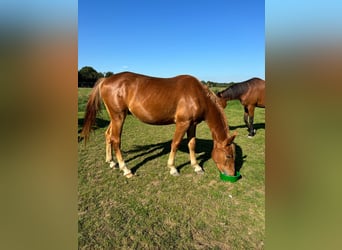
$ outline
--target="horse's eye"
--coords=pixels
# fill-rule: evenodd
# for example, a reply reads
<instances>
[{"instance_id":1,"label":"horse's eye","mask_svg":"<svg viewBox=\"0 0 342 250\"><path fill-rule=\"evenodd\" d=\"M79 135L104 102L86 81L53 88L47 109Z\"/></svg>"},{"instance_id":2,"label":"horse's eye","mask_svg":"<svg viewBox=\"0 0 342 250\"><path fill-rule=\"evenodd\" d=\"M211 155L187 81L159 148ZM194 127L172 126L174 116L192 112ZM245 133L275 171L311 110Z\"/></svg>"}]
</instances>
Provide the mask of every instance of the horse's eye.
<instances>
[{"instance_id":1,"label":"horse's eye","mask_svg":"<svg viewBox=\"0 0 342 250\"><path fill-rule=\"evenodd\" d=\"M230 159L234 156L230 155L226 155L227 160L228 159Z\"/></svg>"}]
</instances>

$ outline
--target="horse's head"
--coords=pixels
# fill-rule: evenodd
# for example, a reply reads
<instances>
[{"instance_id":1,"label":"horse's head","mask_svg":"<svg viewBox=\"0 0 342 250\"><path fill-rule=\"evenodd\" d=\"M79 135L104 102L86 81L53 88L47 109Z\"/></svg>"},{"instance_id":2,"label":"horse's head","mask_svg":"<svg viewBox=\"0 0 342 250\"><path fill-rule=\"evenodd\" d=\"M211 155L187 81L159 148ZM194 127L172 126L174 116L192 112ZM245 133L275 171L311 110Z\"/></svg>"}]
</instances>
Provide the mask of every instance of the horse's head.
<instances>
[{"instance_id":1,"label":"horse's head","mask_svg":"<svg viewBox=\"0 0 342 250\"><path fill-rule=\"evenodd\" d=\"M227 136L229 137L222 143L215 143L212 152L212 158L216 164L218 168L221 173L225 173L227 175L234 176L235 174L235 145L233 142L237 134L237 132L233 132L235 133L231 136Z\"/></svg>"},{"instance_id":2,"label":"horse's head","mask_svg":"<svg viewBox=\"0 0 342 250\"><path fill-rule=\"evenodd\" d=\"M217 103L224 109L227 105L227 100L222 96L222 92L218 92L216 95L217 99Z\"/></svg>"}]
</instances>

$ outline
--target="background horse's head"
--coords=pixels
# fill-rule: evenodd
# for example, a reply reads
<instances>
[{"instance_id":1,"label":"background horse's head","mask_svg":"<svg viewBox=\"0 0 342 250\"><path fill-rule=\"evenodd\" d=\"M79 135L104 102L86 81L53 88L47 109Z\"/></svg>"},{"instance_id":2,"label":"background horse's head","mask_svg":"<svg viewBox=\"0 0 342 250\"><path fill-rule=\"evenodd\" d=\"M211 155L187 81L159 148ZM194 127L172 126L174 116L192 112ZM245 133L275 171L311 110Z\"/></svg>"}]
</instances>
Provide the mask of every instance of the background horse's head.
<instances>
[{"instance_id":1,"label":"background horse's head","mask_svg":"<svg viewBox=\"0 0 342 250\"><path fill-rule=\"evenodd\" d=\"M227 175L234 176L235 174L235 145L233 142L238 132L234 132L234 134L226 139L223 143L215 143L212 152L212 158L216 164L218 168L221 173L225 173Z\"/></svg>"},{"instance_id":2,"label":"background horse's head","mask_svg":"<svg viewBox=\"0 0 342 250\"><path fill-rule=\"evenodd\" d=\"M224 109L227 105L227 100L224 98L223 98L221 93L219 93L221 92L217 93L217 101L218 105L222 107Z\"/></svg>"}]
</instances>

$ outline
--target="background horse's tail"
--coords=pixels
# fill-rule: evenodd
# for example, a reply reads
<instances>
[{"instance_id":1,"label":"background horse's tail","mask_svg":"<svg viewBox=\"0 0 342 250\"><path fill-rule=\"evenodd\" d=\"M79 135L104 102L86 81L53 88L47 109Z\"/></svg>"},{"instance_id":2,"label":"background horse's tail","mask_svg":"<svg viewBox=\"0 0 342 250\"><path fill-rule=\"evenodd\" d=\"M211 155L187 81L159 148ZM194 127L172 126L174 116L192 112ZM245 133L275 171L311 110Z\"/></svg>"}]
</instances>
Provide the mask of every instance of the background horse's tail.
<instances>
[{"instance_id":1,"label":"background horse's tail","mask_svg":"<svg viewBox=\"0 0 342 250\"><path fill-rule=\"evenodd\" d=\"M101 107L101 101L100 90L101 84L105 78L101 78L99 79L98 79L89 97L86 108L86 112L85 114L83 128L81 133L81 137L83 137L86 143L87 139L88 140L90 132L96 120L96 116Z\"/></svg>"}]
</instances>

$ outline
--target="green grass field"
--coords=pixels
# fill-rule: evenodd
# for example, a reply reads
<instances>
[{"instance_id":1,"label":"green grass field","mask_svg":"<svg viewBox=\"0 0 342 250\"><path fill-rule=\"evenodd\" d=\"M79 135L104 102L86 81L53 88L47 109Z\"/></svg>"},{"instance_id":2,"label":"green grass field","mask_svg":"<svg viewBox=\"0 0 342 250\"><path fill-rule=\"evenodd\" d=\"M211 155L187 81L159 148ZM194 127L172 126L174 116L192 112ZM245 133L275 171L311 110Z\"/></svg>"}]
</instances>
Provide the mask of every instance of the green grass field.
<instances>
[{"instance_id":1,"label":"green grass field","mask_svg":"<svg viewBox=\"0 0 342 250\"><path fill-rule=\"evenodd\" d=\"M219 179L218 169L210 157L212 146L211 133L206 123L202 122L197 129L197 142L196 151L199 162L205 171L205 175L196 175L189 163L189 158L186 139L185 137L176 155L176 164L181 174L177 177L171 176L166 165L175 125L155 126L143 124L131 115L127 117L123 130L122 141L123 155L128 167L134 171L136 176L127 180L119 170L111 169L105 162L105 146L104 133L109 122L106 110L98 120L98 127L91 135L88 143L79 142L78 189L78 235L79 249L263 249L265 237L265 109L256 109L254 121L257 134L253 139L247 138L248 133L243 121L243 108L237 100L228 103L225 112L231 132L236 130L239 134L235 140L237 147L237 164L243 177L235 183L223 182ZM78 114L79 130L83 120L85 105L90 89L79 89L79 103Z\"/></svg>"}]
</instances>

